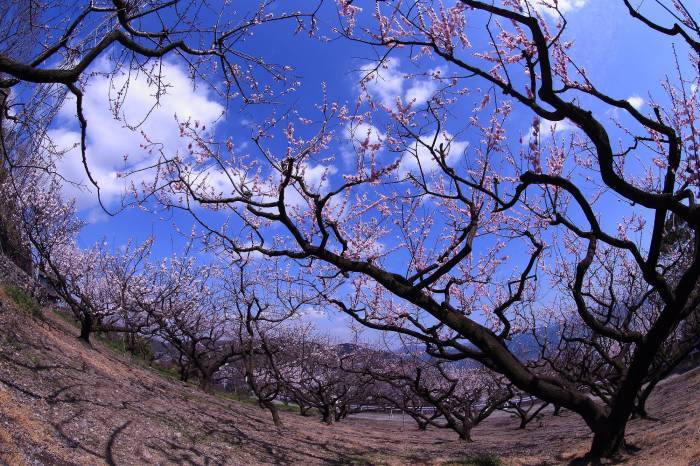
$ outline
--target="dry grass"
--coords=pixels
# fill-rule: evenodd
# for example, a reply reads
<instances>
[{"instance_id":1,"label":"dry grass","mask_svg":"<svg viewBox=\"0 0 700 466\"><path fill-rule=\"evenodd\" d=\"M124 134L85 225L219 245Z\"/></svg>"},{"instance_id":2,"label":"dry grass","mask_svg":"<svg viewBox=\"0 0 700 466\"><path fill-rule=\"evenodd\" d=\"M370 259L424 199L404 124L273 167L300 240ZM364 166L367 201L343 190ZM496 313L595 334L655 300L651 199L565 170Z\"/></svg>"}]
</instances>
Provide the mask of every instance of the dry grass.
<instances>
[{"instance_id":1,"label":"dry grass","mask_svg":"<svg viewBox=\"0 0 700 466\"><path fill-rule=\"evenodd\" d=\"M77 341L75 329L49 312L45 323L2 305L0 312L0 428L0 464L18 465L27 464L246 464L435 464L493 464L497 458L504 465L564 464L585 453L590 437L586 427L570 412L557 417L548 415L525 430L517 430L517 421L500 413L473 431L474 442L467 445L447 430L418 431L412 422L353 419L327 427L315 419L282 412L285 429L276 431L265 410L221 396L206 395L189 385L169 380L98 343L92 349ZM700 465L700 370L662 384L650 402L650 412L658 421L632 421L629 430L629 441L643 448L641 453L626 458L626 464L671 465Z\"/></svg>"}]
</instances>

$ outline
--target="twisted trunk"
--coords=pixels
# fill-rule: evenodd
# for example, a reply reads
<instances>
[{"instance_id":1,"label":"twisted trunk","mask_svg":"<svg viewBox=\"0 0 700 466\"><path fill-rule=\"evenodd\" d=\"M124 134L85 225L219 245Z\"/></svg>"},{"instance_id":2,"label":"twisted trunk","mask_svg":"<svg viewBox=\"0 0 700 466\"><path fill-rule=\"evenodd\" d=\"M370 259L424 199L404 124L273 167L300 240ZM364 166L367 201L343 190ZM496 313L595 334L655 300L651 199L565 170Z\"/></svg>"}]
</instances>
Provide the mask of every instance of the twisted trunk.
<instances>
[{"instance_id":1,"label":"twisted trunk","mask_svg":"<svg viewBox=\"0 0 700 466\"><path fill-rule=\"evenodd\" d=\"M284 426L279 415L279 411L276 405L270 401L266 400L261 402L261 405L269 411L270 411L273 421L274 425L278 428L283 428Z\"/></svg>"},{"instance_id":2,"label":"twisted trunk","mask_svg":"<svg viewBox=\"0 0 700 466\"><path fill-rule=\"evenodd\" d=\"M599 458L611 458L617 456L625 445L624 437L627 419L617 418L619 419L609 419L602 423L600 427L594 431L594 437L588 455L589 459L596 460Z\"/></svg>"},{"instance_id":3,"label":"twisted trunk","mask_svg":"<svg viewBox=\"0 0 700 466\"><path fill-rule=\"evenodd\" d=\"M80 334L78 338L86 344L90 345L90 336L93 331L94 322L93 322L92 316L88 313L82 315L80 320L81 326Z\"/></svg>"},{"instance_id":4,"label":"twisted trunk","mask_svg":"<svg viewBox=\"0 0 700 466\"><path fill-rule=\"evenodd\" d=\"M333 421L333 415L331 407L328 405L324 405L321 407L322 421L328 425L332 425Z\"/></svg>"},{"instance_id":5,"label":"twisted trunk","mask_svg":"<svg viewBox=\"0 0 700 466\"><path fill-rule=\"evenodd\" d=\"M660 380L654 380L647 385L641 392L638 396L634 408L633 413L633 417L637 417L643 419L649 419L649 416L646 410L645 406L648 399L651 393L652 393L659 381Z\"/></svg>"},{"instance_id":6,"label":"twisted trunk","mask_svg":"<svg viewBox=\"0 0 700 466\"><path fill-rule=\"evenodd\" d=\"M212 378L213 374L211 373L207 373L201 372L199 382L199 388L207 393L212 393L213 389L213 382Z\"/></svg>"}]
</instances>

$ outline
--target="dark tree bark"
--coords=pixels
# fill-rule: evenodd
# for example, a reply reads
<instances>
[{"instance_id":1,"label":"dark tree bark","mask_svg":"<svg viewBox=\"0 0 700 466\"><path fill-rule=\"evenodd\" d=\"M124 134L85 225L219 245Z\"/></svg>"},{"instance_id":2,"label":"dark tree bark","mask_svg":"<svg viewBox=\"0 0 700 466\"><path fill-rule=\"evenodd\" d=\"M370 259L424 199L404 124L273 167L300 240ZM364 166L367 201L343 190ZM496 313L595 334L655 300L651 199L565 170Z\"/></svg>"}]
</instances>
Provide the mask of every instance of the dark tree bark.
<instances>
[{"instance_id":1,"label":"dark tree bark","mask_svg":"<svg viewBox=\"0 0 700 466\"><path fill-rule=\"evenodd\" d=\"M310 410L311 408L298 401L297 402L299 409L299 414L304 417L306 417L310 416Z\"/></svg>"},{"instance_id":2,"label":"dark tree bark","mask_svg":"<svg viewBox=\"0 0 700 466\"><path fill-rule=\"evenodd\" d=\"M324 405L320 408L322 417L322 422L323 422L328 425L332 425L334 418L332 407L329 405Z\"/></svg>"},{"instance_id":3,"label":"dark tree bark","mask_svg":"<svg viewBox=\"0 0 700 466\"><path fill-rule=\"evenodd\" d=\"M213 379L212 381L213 374L209 373L204 373L200 371L199 377L199 388L203 391L207 393L213 393Z\"/></svg>"},{"instance_id":4,"label":"dark tree bark","mask_svg":"<svg viewBox=\"0 0 700 466\"><path fill-rule=\"evenodd\" d=\"M611 458L617 456L626 444L624 439L627 419L608 419L602 423L600 427L594 430L594 437L589 452L587 456L594 461L600 458Z\"/></svg>"},{"instance_id":5,"label":"dark tree bark","mask_svg":"<svg viewBox=\"0 0 700 466\"><path fill-rule=\"evenodd\" d=\"M271 401L264 400L266 401L261 402L261 405L268 410L271 414L274 425L278 428L283 428L284 426L281 420L277 406Z\"/></svg>"},{"instance_id":6,"label":"dark tree bark","mask_svg":"<svg viewBox=\"0 0 700 466\"><path fill-rule=\"evenodd\" d=\"M473 427L473 426L465 423L461 426L457 428L454 430L458 430L459 439L472 444L473 440L471 436L471 431Z\"/></svg>"},{"instance_id":7,"label":"dark tree bark","mask_svg":"<svg viewBox=\"0 0 700 466\"><path fill-rule=\"evenodd\" d=\"M653 380L638 394L633 413L633 417L637 417L643 419L650 419L650 418L646 410L646 403L649 397L655 388L659 381L660 380Z\"/></svg>"},{"instance_id":8,"label":"dark tree bark","mask_svg":"<svg viewBox=\"0 0 700 466\"><path fill-rule=\"evenodd\" d=\"M81 325L80 334L78 338L86 344L90 345L90 336L94 329L94 324L92 316L88 313L84 313L81 317L80 323Z\"/></svg>"}]
</instances>

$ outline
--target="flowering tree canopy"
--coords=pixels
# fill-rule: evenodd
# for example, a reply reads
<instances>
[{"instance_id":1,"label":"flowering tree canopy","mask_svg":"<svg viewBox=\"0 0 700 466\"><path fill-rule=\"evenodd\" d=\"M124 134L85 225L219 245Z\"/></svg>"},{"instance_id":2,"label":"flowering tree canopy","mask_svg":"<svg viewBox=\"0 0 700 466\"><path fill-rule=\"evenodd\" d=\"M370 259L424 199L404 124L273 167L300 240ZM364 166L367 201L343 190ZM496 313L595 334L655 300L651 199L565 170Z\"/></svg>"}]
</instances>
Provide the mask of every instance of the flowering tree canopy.
<instances>
[{"instance_id":1,"label":"flowering tree canopy","mask_svg":"<svg viewBox=\"0 0 700 466\"><path fill-rule=\"evenodd\" d=\"M276 67L238 47L261 24L292 21L315 34L317 7L305 13L278 13L265 1L249 13L224 15L228 21L207 23L217 11L191 15L189 2L113 2L103 7L92 3L69 23L52 24L40 52L0 50L0 89L58 83L74 95L81 132L82 160L91 182L81 84L90 80L89 65L99 56L110 54L114 68L140 70L160 83L159 58L174 54L186 59L195 82L210 85L224 102L263 103L268 114L251 124L250 153L240 153L229 138L193 119L177 120L184 150L170 151L144 134L142 149L152 157L148 166L128 167L120 176L139 178L132 191L142 209L190 214L206 252L216 252L230 262L272 258L291 259L291 275L302 274L317 299L336 307L366 327L407 336L421 342L431 356L447 360L472 359L503 376L520 391L579 414L594 433L591 457L614 456L624 445L625 428L646 383L652 381L665 351L683 340L679 354L697 345L695 323L700 296L696 291L700 270L700 220L696 200L700 183L698 148L700 26L683 1L660 2L666 15L650 15L626 0L620 0L628 20L664 40L673 39L672 63L658 89L649 89L649 105L610 92L577 62L575 38L568 37L564 4L555 0L456 1L445 4L424 0L374 2L374 9L350 0L336 0L339 25L324 33L372 51L377 58L361 69L353 102L335 101L324 86L316 102L297 108L283 97L296 87L285 80L290 69ZM416 85L407 93L391 92L400 62L413 65ZM539 357L523 358L511 342L521 334L534 334ZM528 132L517 132L516 120L529 121ZM64 53L60 68L50 65Z\"/></svg>"}]
</instances>

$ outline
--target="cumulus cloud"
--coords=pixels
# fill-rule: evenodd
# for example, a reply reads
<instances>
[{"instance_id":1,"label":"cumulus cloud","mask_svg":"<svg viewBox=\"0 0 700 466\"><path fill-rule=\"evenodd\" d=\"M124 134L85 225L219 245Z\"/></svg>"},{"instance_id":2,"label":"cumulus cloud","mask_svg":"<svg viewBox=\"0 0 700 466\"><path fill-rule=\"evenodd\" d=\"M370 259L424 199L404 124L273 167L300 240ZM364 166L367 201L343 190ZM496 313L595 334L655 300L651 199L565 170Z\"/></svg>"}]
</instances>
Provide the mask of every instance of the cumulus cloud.
<instances>
[{"instance_id":1,"label":"cumulus cloud","mask_svg":"<svg viewBox=\"0 0 700 466\"><path fill-rule=\"evenodd\" d=\"M431 78L413 77L407 77L407 74L401 71L401 61L395 57L386 61L383 65L376 69L374 65L367 65L361 69L361 76L364 80L366 90L373 98L377 99L386 106L393 107L398 96L405 104L414 100L414 105L419 105L428 101L433 95L437 88L437 82Z\"/></svg>"},{"instance_id":2,"label":"cumulus cloud","mask_svg":"<svg viewBox=\"0 0 700 466\"><path fill-rule=\"evenodd\" d=\"M307 306L307 307L301 310L296 316L296 317L309 320L324 319L328 317L328 314L324 308L318 307Z\"/></svg>"},{"instance_id":3,"label":"cumulus cloud","mask_svg":"<svg viewBox=\"0 0 700 466\"><path fill-rule=\"evenodd\" d=\"M540 138L543 139L551 137L555 134L566 132L571 132L576 130L577 126L567 119L560 121L553 121L542 119L540 121ZM527 145L531 143L534 137L534 129L532 126L523 139L523 144Z\"/></svg>"},{"instance_id":4,"label":"cumulus cloud","mask_svg":"<svg viewBox=\"0 0 700 466\"><path fill-rule=\"evenodd\" d=\"M408 102L414 102L415 105L419 105L428 101L434 94L437 88L437 83L433 80L417 80L406 90L403 101Z\"/></svg>"},{"instance_id":5,"label":"cumulus cloud","mask_svg":"<svg viewBox=\"0 0 700 466\"><path fill-rule=\"evenodd\" d=\"M117 173L146 166L155 161L156 153L150 154L140 146L145 142L144 135L152 142L160 144L165 154L172 154L185 149L186 142L179 137L179 130L176 119L197 121L211 129L222 116L223 106L210 97L205 88L194 88L185 70L176 64L165 62L162 67L163 81L167 84L156 105L157 85L142 74L128 76L124 73L114 76L96 75L84 90L83 111L88 122L87 139L87 157L90 170L99 185L103 201L108 204L119 199L131 181L138 182L138 177L127 180L118 177ZM59 164L61 174L76 185L65 184L65 195L76 199L79 209L90 209L97 204L96 190L89 182L82 164L79 148L79 131L75 114L75 101L69 98L60 111L57 125L49 131L49 136L58 149L68 150ZM95 71L108 72L108 64L104 60L96 65ZM121 92L122 104L115 107L115 97Z\"/></svg>"},{"instance_id":6,"label":"cumulus cloud","mask_svg":"<svg viewBox=\"0 0 700 466\"><path fill-rule=\"evenodd\" d=\"M242 192L248 191L256 202L268 203L277 201L281 177L279 172L273 171L269 178L255 179L250 177L247 171L232 167L228 167L225 172L219 165L211 165L190 174L188 180L193 190L200 196L218 199L240 194ZM305 162L296 166L295 175L300 176L304 181L306 188L313 192L322 193L327 192L330 185L330 177L338 171L334 166ZM297 183L285 187L285 205L303 210L307 208L308 202ZM275 212L277 208L269 208L268 212ZM255 185L255 192L250 190Z\"/></svg>"},{"instance_id":7,"label":"cumulus cloud","mask_svg":"<svg viewBox=\"0 0 700 466\"><path fill-rule=\"evenodd\" d=\"M556 3L561 14L564 14L578 10L582 8L587 4L588 0L558 0L558 3L554 0L538 0L536 6L539 11L552 17L558 18L559 14L554 7L555 3Z\"/></svg>"},{"instance_id":8,"label":"cumulus cloud","mask_svg":"<svg viewBox=\"0 0 700 466\"><path fill-rule=\"evenodd\" d=\"M411 148L404 152L401 161L399 169L402 174L412 173L416 175L420 173L428 174L436 170L439 166L430 150L426 145L430 146L435 139L435 147L438 148L441 146L447 151L446 162L453 166L464 153L469 144L467 141L456 141L450 133L442 132L436 136L434 133L421 137Z\"/></svg>"},{"instance_id":9,"label":"cumulus cloud","mask_svg":"<svg viewBox=\"0 0 700 466\"><path fill-rule=\"evenodd\" d=\"M299 167L297 174L302 176L305 184L312 192L326 193L330 185L330 176L337 172L336 167L329 165L305 163ZM300 188L295 185L285 188L285 205L289 207L295 207L302 208L308 203L300 192Z\"/></svg>"},{"instance_id":10,"label":"cumulus cloud","mask_svg":"<svg viewBox=\"0 0 700 466\"><path fill-rule=\"evenodd\" d=\"M343 133L345 140L349 141L354 145L362 145L366 144L371 146L374 145L381 144L385 138L385 134L375 126L367 123L354 123L350 122L345 127Z\"/></svg>"},{"instance_id":11,"label":"cumulus cloud","mask_svg":"<svg viewBox=\"0 0 700 466\"><path fill-rule=\"evenodd\" d=\"M637 95L633 95L627 99L627 101L631 106L637 110L638 110L643 106L645 102L643 98Z\"/></svg>"},{"instance_id":12,"label":"cumulus cloud","mask_svg":"<svg viewBox=\"0 0 700 466\"><path fill-rule=\"evenodd\" d=\"M316 165L310 164L305 164L301 169L305 184L313 190L324 191L329 187L329 176L337 172L337 169L333 166L328 166L320 164Z\"/></svg>"},{"instance_id":13,"label":"cumulus cloud","mask_svg":"<svg viewBox=\"0 0 700 466\"><path fill-rule=\"evenodd\" d=\"M401 96L403 92L403 87L404 75L399 71L400 59L387 59L383 65L374 70L374 65L367 65L360 70L365 85L368 93L372 96L377 98L386 105L393 105L397 96Z\"/></svg>"},{"instance_id":14,"label":"cumulus cloud","mask_svg":"<svg viewBox=\"0 0 700 466\"><path fill-rule=\"evenodd\" d=\"M381 151L381 146L386 136L380 129L373 125L368 123L357 123L351 121L345 125L342 135L345 143L341 148L341 154L346 164L352 164L356 154L356 150L363 147L370 149L374 147L380 148L377 152Z\"/></svg>"},{"instance_id":15,"label":"cumulus cloud","mask_svg":"<svg viewBox=\"0 0 700 466\"><path fill-rule=\"evenodd\" d=\"M244 186L250 181L244 171L234 168L228 167L226 171L217 166L209 166L194 173L190 177L190 181L195 191L204 196L210 195L214 197L226 197L232 194L234 190L234 186Z\"/></svg>"}]
</instances>

